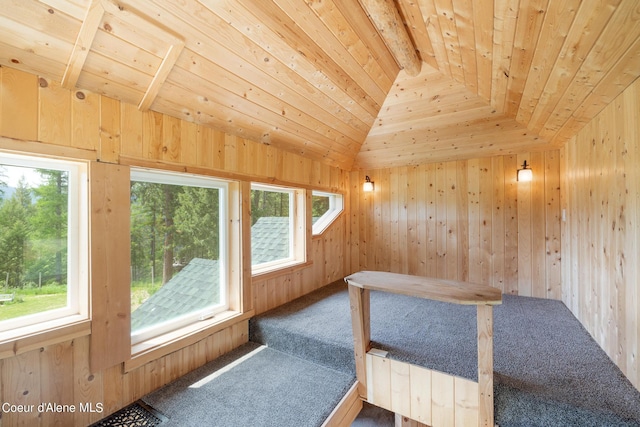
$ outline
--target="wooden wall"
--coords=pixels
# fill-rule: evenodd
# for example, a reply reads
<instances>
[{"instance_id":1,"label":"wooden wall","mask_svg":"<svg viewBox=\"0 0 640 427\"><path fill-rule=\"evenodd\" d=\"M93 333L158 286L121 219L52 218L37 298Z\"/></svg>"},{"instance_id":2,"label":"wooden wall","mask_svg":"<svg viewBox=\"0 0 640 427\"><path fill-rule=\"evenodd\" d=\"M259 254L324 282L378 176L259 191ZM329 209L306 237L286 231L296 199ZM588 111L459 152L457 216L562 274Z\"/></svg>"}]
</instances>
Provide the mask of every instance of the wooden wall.
<instances>
[{"instance_id":1,"label":"wooden wall","mask_svg":"<svg viewBox=\"0 0 640 427\"><path fill-rule=\"evenodd\" d=\"M562 266L563 285L562 296L565 303L637 388L640 387L640 132L640 79L630 86L564 146L561 152L562 182L562 205L567 220L562 223L563 243L562 257L567 261Z\"/></svg>"},{"instance_id":2,"label":"wooden wall","mask_svg":"<svg viewBox=\"0 0 640 427\"><path fill-rule=\"evenodd\" d=\"M244 181L256 181L343 192L348 189L348 174L337 168L268 146L153 112L142 113L133 106L89 92L63 90L56 82L1 66L0 71L0 148L84 158L125 165L138 165L201 173ZM56 343L43 343L42 347L0 360L0 402L23 404L54 402L61 404L100 403L104 405L104 413L46 413L2 414L2 427L17 425L81 425L93 422L155 389L247 341L247 320L219 331L191 345L125 373L120 365L97 372L91 372L89 366L89 337L85 336ZM245 285L245 291L250 292L249 303L259 312L288 301L346 275L347 255L346 228L348 224L346 212L321 236L312 238L309 263L302 268L286 270ZM250 247L244 247L244 254L249 253Z\"/></svg>"},{"instance_id":3,"label":"wooden wall","mask_svg":"<svg viewBox=\"0 0 640 427\"><path fill-rule=\"evenodd\" d=\"M559 150L460 161L376 170L367 170L351 173L351 270L379 270L474 282L493 286L507 293L557 299L561 299ZM516 182L516 171L525 159L532 166L534 178L531 183ZM375 182L374 193L364 193L361 188L367 174Z\"/></svg>"}]
</instances>

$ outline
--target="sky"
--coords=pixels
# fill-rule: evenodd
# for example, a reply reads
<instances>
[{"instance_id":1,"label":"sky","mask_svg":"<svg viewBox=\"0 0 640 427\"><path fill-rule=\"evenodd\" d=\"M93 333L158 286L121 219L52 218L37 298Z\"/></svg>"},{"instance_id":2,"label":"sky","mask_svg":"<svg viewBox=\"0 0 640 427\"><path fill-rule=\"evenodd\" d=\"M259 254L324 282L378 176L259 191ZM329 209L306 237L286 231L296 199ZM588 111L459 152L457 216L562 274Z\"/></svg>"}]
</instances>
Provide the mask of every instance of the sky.
<instances>
[{"instance_id":1,"label":"sky","mask_svg":"<svg viewBox=\"0 0 640 427\"><path fill-rule=\"evenodd\" d=\"M41 182L40 176L36 169L25 167L20 167L3 165L0 170L3 176L2 180L10 187L17 188L21 177L24 176L29 187L34 188L38 186Z\"/></svg>"}]
</instances>

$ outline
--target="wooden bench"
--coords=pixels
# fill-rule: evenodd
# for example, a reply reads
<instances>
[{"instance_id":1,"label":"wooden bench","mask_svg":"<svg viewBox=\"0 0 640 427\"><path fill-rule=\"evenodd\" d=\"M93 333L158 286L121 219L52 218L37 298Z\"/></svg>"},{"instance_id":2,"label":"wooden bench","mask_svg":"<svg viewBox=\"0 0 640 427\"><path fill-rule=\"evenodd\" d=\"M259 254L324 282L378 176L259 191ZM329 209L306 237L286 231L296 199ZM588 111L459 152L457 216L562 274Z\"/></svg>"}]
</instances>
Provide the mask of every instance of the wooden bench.
<instances>
[{"instance_id":1,"label":"wooden bench","mask_svg":"<svg viewBox=\"0 0 640 427\"><path fill-rule=\"evenodd\" d=\"M0 302L9 302L14 300L15 294L0 294Z\"/></svg>"},{"instance_id":2,"label":"wooden bench","mask_svg":"<svg viewBox=\"0 0 640 427\"><path fill-rule=\"evenodd\" d=\"M406 417L434 427L452 425L453 419L465 419L464 425L476 424L485 427L494 427L493 376L493 305L502 304L502 295L499 289L477 284L392 273L369 271L362 271L344 278L348 284L354 341L354 348L359 394L363 400L396 413L396 417ZM385 353L371 348L370 337L370 290L387 292L451 303L477 306L478 383L406 363L387 359Z\"/></svg>"}]
</instances>

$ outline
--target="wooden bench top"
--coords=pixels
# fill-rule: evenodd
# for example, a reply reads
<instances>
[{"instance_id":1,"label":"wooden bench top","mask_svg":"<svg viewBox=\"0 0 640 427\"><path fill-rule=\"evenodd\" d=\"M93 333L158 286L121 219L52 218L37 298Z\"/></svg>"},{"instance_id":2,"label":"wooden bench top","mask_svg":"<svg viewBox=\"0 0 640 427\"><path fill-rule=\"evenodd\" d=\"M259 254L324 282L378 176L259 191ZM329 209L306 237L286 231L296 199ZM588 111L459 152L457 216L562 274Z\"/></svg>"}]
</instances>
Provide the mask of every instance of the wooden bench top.
<instances>
[{"instance_id":1,"label":"wooden bench top","mask_svg":"<svg viewBox=\"0 0 640 427\"><path fill-rule=\"evenodd\" d=\"M464 305L497 305L502 303L502 295L500 290L489 286L465 282L438 279L418 276L376 271L361 271L346 277L345 281L349 284L360 288L387 292Z\"/></svg>"}]
</instances>

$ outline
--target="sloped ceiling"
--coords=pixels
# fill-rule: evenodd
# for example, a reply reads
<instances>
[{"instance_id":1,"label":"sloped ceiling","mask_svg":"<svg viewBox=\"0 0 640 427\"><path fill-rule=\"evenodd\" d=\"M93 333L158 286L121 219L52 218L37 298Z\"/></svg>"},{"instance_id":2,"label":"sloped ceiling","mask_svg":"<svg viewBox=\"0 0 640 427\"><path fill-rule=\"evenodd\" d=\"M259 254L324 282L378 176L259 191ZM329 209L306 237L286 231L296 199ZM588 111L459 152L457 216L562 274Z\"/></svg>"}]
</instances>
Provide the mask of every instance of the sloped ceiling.
<instances>
[{"instance_id":1,"label":"sloped ceiling","mask_svg":"<svg viewBox=\"0 0 640 427\"><path fill-rule=\"evenodd\" d=\"M0 9L0 64L27 71L61 82L62 86L93 91L149 109L210 126L346 169L375 168L543 149L562 144L640 75L640 3L636 0L396 0L126 0L6 0ZM395 43L404 30L418 57L420 72L413 77ZM391 27L381 27L376 5L392 6Z\"/></svg>"}]
</instances>

